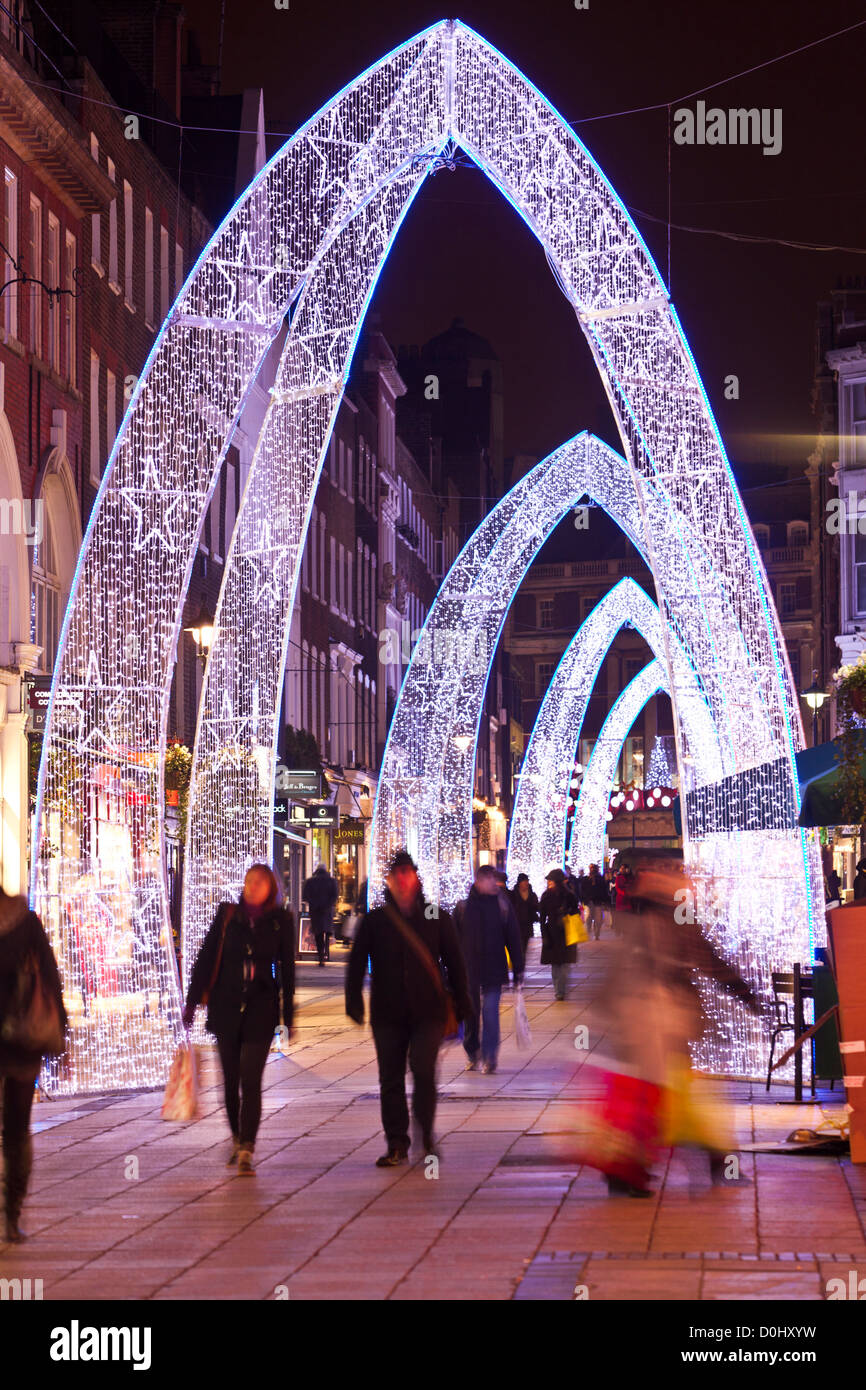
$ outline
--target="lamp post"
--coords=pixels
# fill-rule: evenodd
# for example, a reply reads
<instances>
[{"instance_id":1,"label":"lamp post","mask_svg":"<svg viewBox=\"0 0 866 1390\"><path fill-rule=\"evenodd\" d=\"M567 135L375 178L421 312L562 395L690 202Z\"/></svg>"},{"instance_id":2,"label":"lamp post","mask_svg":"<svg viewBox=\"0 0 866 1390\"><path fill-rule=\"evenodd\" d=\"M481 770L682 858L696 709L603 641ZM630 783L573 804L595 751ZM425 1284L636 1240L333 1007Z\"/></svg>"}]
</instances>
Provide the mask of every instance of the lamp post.
<instances>
[{"instance_id":1,"label":"lamp post","mask_svg":"<svg viewBox=\"0 0 866 1390\"><path fill-rule=\"evenodd\" d=\"M812 685L800 692L801 698L805 699L812 712L812 736L813 746L817 746L818 741L817 722L818 712L828 698L828 694L818 682L818 671L814 669Z\"/></svg>"},{"instance_id":2,"label":"lamp post","mask_svg":"<svg viewBox=\"0 0 866 1390\"><path fill-rule=\"evenodd\" d=\"M208 655L214 639L215 629L215 617L205 602L203 602L198 616L194 621L185 631L190 632L196 645L196 653L203 667L206 665Z\"/></svg>"}]
</instances>

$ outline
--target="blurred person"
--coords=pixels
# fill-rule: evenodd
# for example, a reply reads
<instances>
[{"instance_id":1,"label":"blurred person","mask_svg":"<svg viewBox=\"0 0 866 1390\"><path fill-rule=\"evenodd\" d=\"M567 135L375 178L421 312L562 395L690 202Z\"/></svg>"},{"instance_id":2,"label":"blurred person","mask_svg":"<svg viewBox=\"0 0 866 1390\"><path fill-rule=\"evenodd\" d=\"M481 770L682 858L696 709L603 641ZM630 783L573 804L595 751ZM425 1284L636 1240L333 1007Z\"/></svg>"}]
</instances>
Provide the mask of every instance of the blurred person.
<instances>
[{"instance_id":1,"label":"blurred person","mask_svg":"<svg viewBox=\"0 0 866 1390\"><path fill-rule=\"evenodd\" d=\"M308 903L311 929L315 937L319 967L324 968L328 937L333 932L333 912L338 896L338 886L336 880L329 873L324 864L320 863L312 876L305 881L302 891L302 899Z\"/></svg>"},{"instance_id":2,"label":"blurred person","mask_svg":"<svg viewBox=\"0 0 866 1390\"><path fill-rule=\"evenodd\" d=\"M546 889L540 900L539 907L542 941L541 964L550 964L556 1001L564 1001L569 987L570 966L577 962L577 944L567 945L564 917L578 913L578 903L573 893L569 890L564 872L559 868L553 868L546 876Z\"/></svg>"},{"instance_id":3,"label":"blurred person","mask_svg":"<svg viewBox=\"0 0 866 1390\"><path fill-rule=\"evenodd\" d=\"M587 925L592 935L598 940L604 923L606 910L611 907L610 886L606 878L599 871L599 866L593 863L589 865L589 873L581 880L580 897L587 907Z\"/></svg>"},{"instance_id":4,"label":"blurred person","mask_svg":"<svg viewBox=\"0 0 866 1390\"><path fill-rule=\"evenodd\" d=\"M25 1239L19 1223L32 1167L32 1143L30 1135L30 1117L37 1079L48 1050L36 1050L19 1037L27 1031L27 1020L21 1009L20 991L26 987L25 975L32 978L30 963L35 964L35 976L48 1000L56 1022L57 1047L61 1050L68 1023L56 960L39 917L31 911L24 896L9 896L0 887L0 1095L2 1099L4 1178L5 1241L17 1244Z\"/></svg>"},{"instance_id":5,"label":"blurred person","mask_svg":"<svg viewBox=\"0 0 866 1390\"><path fill-rule=\"evenodd\" d=\"M853 883L853 900L858 901L866 898L866 857L857 863L855 877Z\"/></svg>"},{"instance_id":6,"label":"blurred person","mask_svg":"<svg viewBox=\"0 0 866 1390\"><path fill-rule=\"evenodd\" d=\"M407 1058L414 1080L412 1111L421 1132L424 1154L435 1154L436 1064L450 1011L449 988L457 1019L468 1020L472 1015L465 965L452 919L445 910L426 903L416 865L406 850L395 853L388 868L384 904L366 913L357 927L347 968L345 988L346 1014L361 1026L364 1022L363 986L369 960L371 975L370 1017L379 1071L382 1120L388 1151L376 1161L378 1167L393 1167L407 1162L410 1144L406 1083ZM442 968L447 972L448 990L442 976Z\"/></svg>"},{"instance_id":7,"label":"blurred person","mask_svg":"<svg viewBox=\"0 0 866 1390\"><path fill-rule=\"evenodd\" d=\"M534 925L539 915L539 899L533 890L527 873L520 873L510 896L518 923L523 950L524 964L529 940L534 936Z\"/></svg>"},{"instance_id":8,"label":"blurred person","mask_svg":"<svg viewBox=\"0 0 866 1390\"><path fill-rule=\"evenodd\" d=\"M264 1068L275 1032L282 1023L290 1040L293 1035L295 938L293 914L281 904L279 883L268 864L255 864L247 871L240 901L220 904L193 966L183 1018L185 1028L191 1028L197 1006L207 997L207 1030L215 1035L223 1073L225 1105L233 1142L226 1166L237 1164L239 1176L255 1173L253 1156L262 1110L261 1084Z\"/></svg>"},{"instance_id":9,"label":"blurred person","mask_svg":"<svg viewBox=\"0 0 866 1390\"><path fill-rule=\"evenodd\" d=\"M696 974L726 990L759 1016L762 1010L750 986L708 940L695 920L678 921L683 889L691 886L680 865L674 862L640 863L633 879L631 911L620 916L623 930L617 964L610 972L599 1002L607 1017L609 1037L617 1058L608 1076L608 1088L602 1122L609 1129L608 1142L602 1141L597 1165L606 1171L610 1192L649 1196L649 1164L660 1146L683 1144L707 1151L713 1182L723 1181L725 1158L734 1143L728 1121L721 1108L702 1105L690 1060L690 1044L700 1037L707 1022Z\"/></svg>"},{"instance_id":10,"label":"blurred person","mask_svg":"<svg viewBox=\"0 0 866 1390\"><path fill-rule=\"evenodd\" d=\"M631 891L633 884L633 877L628 864L623 864L616 871L613 886L613 922L614 930L619 934L622 929L620 918L623 913L629 913L632 909Z\"/></svg>"},{"instance_id":11,"label":"blurred person","mask_svg":"<svg viewBox=\"0 0 866 1390\"><path fill-rule=\"evenodd\" d=\"M490 866L480 866L468 896L456 905L454 919L467 971L469 995L473 1005L473 1016L466 1022L463 1045L467 1056L466 1070L475 1070L480 1060L482 1073L491 1074L496 1071L500 1041L500 1005L502 988L508 984L510 959L514 989L521 988L524 967L524 956L517 916L508 896L501 891L498 873Z\"/></svg>"}]
</instances>

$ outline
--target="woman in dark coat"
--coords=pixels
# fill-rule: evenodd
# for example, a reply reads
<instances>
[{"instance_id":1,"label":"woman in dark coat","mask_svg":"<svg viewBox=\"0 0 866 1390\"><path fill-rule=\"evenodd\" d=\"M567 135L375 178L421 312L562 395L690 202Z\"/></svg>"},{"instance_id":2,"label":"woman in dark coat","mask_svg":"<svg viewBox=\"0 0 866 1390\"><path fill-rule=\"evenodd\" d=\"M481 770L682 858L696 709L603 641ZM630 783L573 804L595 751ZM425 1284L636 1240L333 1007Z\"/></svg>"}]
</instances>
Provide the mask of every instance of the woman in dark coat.
<instances>
[{"instance_id":1,"label":"woman in dark coat","mask_svg":"<svg viewBox=\"0 0 866 1390\"><path fill-rule=\"evenodd\" d=\"M61 1036L66 1033L67 1019L57 964L47 937L38 916L30 910L25 897L9 896L0 888L0 1093L2 1097L3 1127L2 1143L5 1173L5 1240L18 1243L25 1238L18 1224L32 1165L32 1149L29 1127L35 1084L42 1065L43 1055L25 1050L4 1038L7 1026L12 1024L12 1007L21 971L29 956L35 960L42 983L56 1008Z\"/></svg>"},{"instance_id":2,"label":"woman in dark coat","mask_svg":"<svg viewBox=\"0 0 866 1390\"><path fill-rule=\"evenodd\" d=\"M534 925L539 915L539 900L532 887L527 873L518 874L516 885L509 895L518 921L525 962L528 941L532 938Z\"/></svg>"},{"instance_id":3,"label":"woman in dark coat","mask_svg":"<svg viewBox=\"0 0 866 1390\"><path fill-rule=\"evenodd\" d=\"M551 965L556 1000L561 1001L565 999L569 983L569 966L577 961L577 945L566 945L564 917L578 913L578 903L572 892L567 888L564 871L557 868L550 871L546 877L547 887L539 903L542 941L541 963Z\"/></svg>"},{"instance_id":4,"label":"woman in dark coat","mask_svg":"<svg viewBox=\"0 0 866 1390\"><path fill-rule=\"evenodd\" d=\"M240 1175L254 1174L253 1153L262 1110L261 1084L264 1068L275 1031L282 1022L292 1037L294 981L294 921L291 912L280 905L278 880L266 864L256 864L248 870L239 904L221 903L203 943L191 975L184 1017L185 1027L191 1027L196 1008L208 991L207 1029L216 1036L224 1078L225 1103L233 1141L227 1167L237 1162ZM280 988L282 992L282 1020L280 1016Z\"/></svg>"}]
</instances>

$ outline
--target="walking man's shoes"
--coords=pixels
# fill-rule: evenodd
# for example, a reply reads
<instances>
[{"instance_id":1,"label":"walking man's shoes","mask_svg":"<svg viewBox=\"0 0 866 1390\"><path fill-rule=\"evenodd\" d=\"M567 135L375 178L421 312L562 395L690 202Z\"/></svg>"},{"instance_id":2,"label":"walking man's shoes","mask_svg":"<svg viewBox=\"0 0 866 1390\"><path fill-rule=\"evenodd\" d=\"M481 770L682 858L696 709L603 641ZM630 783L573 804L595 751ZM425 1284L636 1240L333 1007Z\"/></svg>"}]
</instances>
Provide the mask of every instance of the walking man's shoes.
<instances>
[{"instance_id":1,"label":"walking man's shoes","mask_svg":"<svg viewBox=\"0 0 866 1390\"><path fill-rule=\"evenodd\" d=\"M430 1157L434 1157L438 1159L441 1157L437 1144L433 1136L425 1136L423 1140L423 1150L425 1159Z\"/></svg>"},{"instance_id":2,"label":"walking man's shoes","mask_svg":"<svg viewBox=\"0 0 866 1390\"><path fill-rule=\"evenodd\" d=\"M402 1147L394 1146L389 1148L388 1152L376 1161L376 1167L394 1167L399 1166L408 1162L408 1151Z\"/></svg>"},{"instance_id":3,"label":"walking man's shoes","mask_svg":"<svg viewBox=\"0 0 866 1390\"><path fill-rule=\"evenodd\" d=\"M255 1175L255 1170L253 1159L253 1153L251 1149L247 1148L240 1148L238 1154L238 1175Z\"/></svg>"},{"instance_id":4,"label":"walking man's shoes","mask_svg":"<svg viewBox=\"0 0 866 1390\"><path fill-rule=\"evenodd\" d=\"M232 1146L230 1154L227 1160L226 1167L232 1167L237 1163L240 1150L240 1143L238 1139L233 1137L232 1142Z\"/></svg>"},{"instance_id":5,"label":"walking man's shoes","mask_svg":"<svg viewBox=\"0 0 866 1390\"><path fill-rule=\"evenodd\" d=\"M26 1240L26 1236L19 1226L17 1218L7 1215L5 1223L5 1241L11 1244L15 1244L20 1243Z\"/></svg>"}]
</instances>

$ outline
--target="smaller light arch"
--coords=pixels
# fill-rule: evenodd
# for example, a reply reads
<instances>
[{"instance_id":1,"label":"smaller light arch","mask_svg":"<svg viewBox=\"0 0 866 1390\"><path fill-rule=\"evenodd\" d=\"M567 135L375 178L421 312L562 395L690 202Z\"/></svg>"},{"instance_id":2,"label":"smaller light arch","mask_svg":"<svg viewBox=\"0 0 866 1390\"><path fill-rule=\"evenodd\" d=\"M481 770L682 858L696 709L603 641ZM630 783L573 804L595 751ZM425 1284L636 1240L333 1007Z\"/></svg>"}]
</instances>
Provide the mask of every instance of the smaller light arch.
<instances>
[{"instance_id":1,"label":"smaller light arch","mask_svg":"<svg viewBox=\"0 0 866 1390\"><path fill-rule=\"evenodd\" d=\"M569 791L581 731L589 700L604 659L617 633L627 624L636 629L652 649L657 661L665 661L666 646L661 615L653 600L632 578L623 579L601 599L577 631L555 671L539 711L525 754L511 824L507 855L507 872L510 878L524 871L538 891L551 864L564 864ZM693 766L698 784L710 783L722 775L723 759L715 725L686 654L671 632L667 644L670 654L682 728L695 760Z\"/></svg>"},{"instance_id":2,"label":"smaller light arch","mask_svg":"<svg viewBox=\"0 0 866 1390\"><path fill-rule=\"evenodd\" d=\"M596 740L582 779L573 817L567 863L572 872L603 860L606 820L611 788L620 754L629 731L648 701L660 692L669 694L669 685L663 665L656 659L646 665L629 683L621 693L609 712Z\"/></svg>"}]
</instances>

